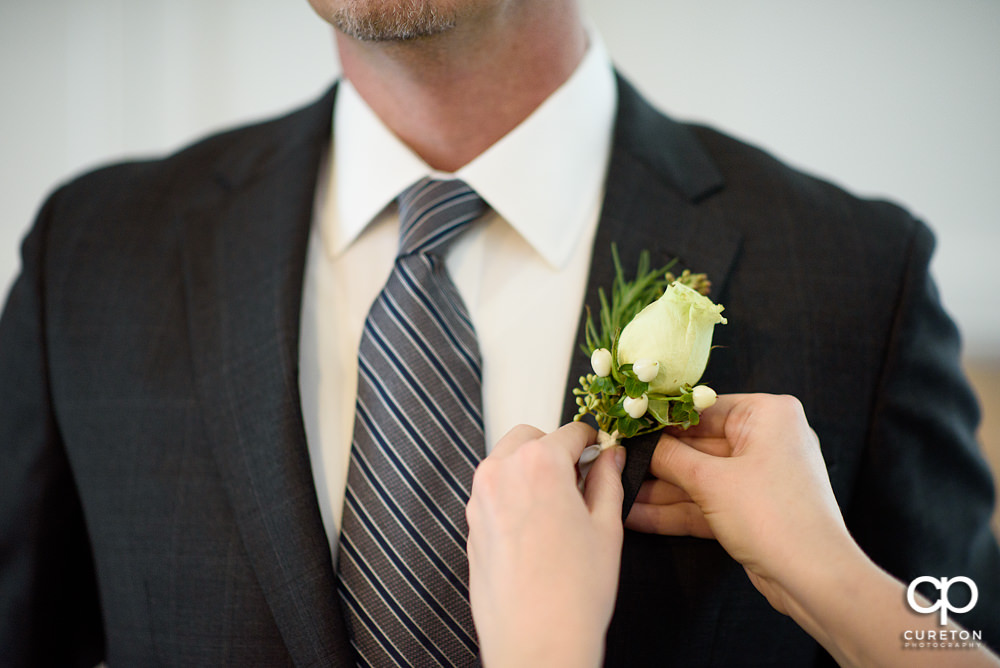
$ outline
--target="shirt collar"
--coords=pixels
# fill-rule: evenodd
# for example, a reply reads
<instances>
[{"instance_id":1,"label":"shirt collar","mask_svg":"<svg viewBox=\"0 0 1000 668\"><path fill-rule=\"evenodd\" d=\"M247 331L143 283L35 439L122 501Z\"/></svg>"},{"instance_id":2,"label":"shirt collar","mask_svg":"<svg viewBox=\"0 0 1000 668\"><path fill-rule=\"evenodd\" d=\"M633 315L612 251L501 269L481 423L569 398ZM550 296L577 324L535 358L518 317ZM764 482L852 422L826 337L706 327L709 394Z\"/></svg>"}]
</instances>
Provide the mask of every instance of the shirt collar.
<instances>
[{"instance_id":1,"label":"shirt collar","mask_svg":"<svg viewBox=\"0 0 1000 668\"><path fill-rule=\"evenodd\" d=\"M570 77L520 124L475 159L452 175L434 171L383 124L348 81L340 81L334 109L333 157L327 210L323 212L323 234L328 252L335 256L343 252L375 217L405 188L424 176L463 179L553 267L563 267L602 199L617 93L613 71L607 53L595 31L591 31L588 51Z\"/></svg>"}]
</instances>

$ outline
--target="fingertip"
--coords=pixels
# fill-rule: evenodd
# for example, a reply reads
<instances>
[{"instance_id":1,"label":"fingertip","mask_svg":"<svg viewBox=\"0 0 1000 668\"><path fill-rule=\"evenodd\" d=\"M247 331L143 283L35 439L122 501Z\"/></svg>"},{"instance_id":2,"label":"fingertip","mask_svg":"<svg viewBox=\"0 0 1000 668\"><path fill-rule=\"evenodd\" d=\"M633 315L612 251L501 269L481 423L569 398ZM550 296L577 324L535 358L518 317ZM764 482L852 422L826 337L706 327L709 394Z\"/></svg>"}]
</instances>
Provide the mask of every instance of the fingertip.
<instances>
[{"instance_id":1,"label":"fingertip","mask_svg":"<svg viewBox=\"0 0 1000 668\"><path fill-rule=\"evenodd\" d=\"M511 428L501 440L511 440L517 442L524 442L530 440L535 440L544 436L545 432L531 425L525 424L518 424Z\"/></svg>"},{"instance_id":2,"label":"fingertip","mask_svg":"<svg viewBox=\"0 0 1000 668\"><path fill-rule=\"evenodd\" d=\"M560 427L555 431L543 436L540 440L548 444L558 445L569 453L574 463L578 461L581 454L586 446L593 444L596 440L596 431L590 426L582 422L570 422Z\"/></svg>"},{"instance_id":3,"label":"fingertip","mask_svg":"<svg viewBox=\"0 0 1000 668\"><path fill-rule=\"evenodd\" d=\"M541 439L546 433L533 426L525 424L518 424L512 428L495 444L490 453L490 457L501 457L509 454L525 443L529 441Z\"/></svg>"},{"instance_id":4,"label":"fingertip","mask_svg":"<svg viewBox=\"0 0 1000 668\"><path fill-rule=\"evenodd\" d=\"M587 444L595 443L597 438L597 433L595 429L587 423L579 421L571 421L560 427L560 430L564 430L576 432L578 434L577 438L585 440Z\"/></svg>"}]
</instances>

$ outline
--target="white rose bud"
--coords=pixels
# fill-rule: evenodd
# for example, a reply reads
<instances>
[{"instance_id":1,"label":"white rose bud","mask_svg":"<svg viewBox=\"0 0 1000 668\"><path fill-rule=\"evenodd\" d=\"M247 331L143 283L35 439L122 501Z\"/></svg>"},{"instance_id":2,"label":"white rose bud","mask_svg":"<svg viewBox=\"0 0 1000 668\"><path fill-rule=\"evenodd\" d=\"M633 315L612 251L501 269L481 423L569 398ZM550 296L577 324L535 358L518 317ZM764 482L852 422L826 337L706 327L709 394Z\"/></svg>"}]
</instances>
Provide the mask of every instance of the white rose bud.
<instances>
[{"instance_id":1,"label":"white rose bud","mask_svg":"<svg viewBox=\"0 0 1000 668\"><path fill-rule=\"evenodd\" d=\"M643 382L651 382L657 375L659 368L659 362L655 360L645 359L641 359L633 362L633 371L638 379Z\"/></svg>"},{"instance_id":2,"label":"white rose bud","mask_svg":"<svg viewBox=\"0 0 1000 668\"><path fill-rule=\"evenodd\" d=\"M714 405L717 399L717 393L710 387L703 385L698 385L692 389L692 398L695 409L700 412Z\"/></svg>"},{"instance_id":3,"label":"white rose bud","mask_svg":"<svg viewBox=\"0 0 1000 668\"><path fill-rule=\"evenodd\" d=\"M611 372L612 358L611 352L605 348L600 348L593 351L591 358L591 364L595 374L600 377L605 377L609 376Z\"/></svg>"},{"instance_id":4,"label":"white rose bud","mask_svg":"<svg viewBox=\"0 0 1000 668\"><path fill-rule=\"evenodd\" d=\"M638 398L624 397L623 406L627 414L635 419L641 418L646 413L648 406L648 397L645 393Z\"/></svg>"},{"instance_id":5,"label":"white rose bud","mask_svg":"<svg viewBox=\"0 0 1000 668\"><path fill-rule=\"evenodd\" d=\"M622 330L618 343L618 363L635 365L636 361L649 359L658 361L658 372L649 385L649 392L676 395L681 385L697 383L705 369L710 351L714 326L718 323L726 324L726 320L721 314L723 308L691 288L675 282L669 286L661 297L638 313Z\"/></svg>"}]
</instances>

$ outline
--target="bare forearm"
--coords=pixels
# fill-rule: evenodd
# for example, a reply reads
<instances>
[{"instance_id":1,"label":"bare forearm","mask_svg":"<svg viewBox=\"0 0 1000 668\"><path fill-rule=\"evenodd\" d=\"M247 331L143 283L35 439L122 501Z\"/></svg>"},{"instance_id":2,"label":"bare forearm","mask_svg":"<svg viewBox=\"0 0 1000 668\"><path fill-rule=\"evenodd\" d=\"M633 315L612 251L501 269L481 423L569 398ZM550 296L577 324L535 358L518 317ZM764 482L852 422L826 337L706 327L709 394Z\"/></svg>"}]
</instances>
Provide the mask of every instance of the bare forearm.
<instances>
[{"instance_id":1,"label":"bare forearm","mask_svg":"<svg viewBox=\"0 0 1000 668\"><path fill-rule=\"evenodd\" d=\"M787 586L787 610L794 620L828 650L841 666L941 666L943 658L941 651L947 651L947 665L957 667L1000 666L1000 661L983 646L977 646L970 633L967 639L973 646L933 651L905 647L907 632L912 637L957 639L958 643L967 631L953 623L943 626L937 625L938 615L916 614L906 604L906 586L876 566L854 545L844 547L841 553L827 560L808 580L791 583Z\"/></svg>"}]
</instances>

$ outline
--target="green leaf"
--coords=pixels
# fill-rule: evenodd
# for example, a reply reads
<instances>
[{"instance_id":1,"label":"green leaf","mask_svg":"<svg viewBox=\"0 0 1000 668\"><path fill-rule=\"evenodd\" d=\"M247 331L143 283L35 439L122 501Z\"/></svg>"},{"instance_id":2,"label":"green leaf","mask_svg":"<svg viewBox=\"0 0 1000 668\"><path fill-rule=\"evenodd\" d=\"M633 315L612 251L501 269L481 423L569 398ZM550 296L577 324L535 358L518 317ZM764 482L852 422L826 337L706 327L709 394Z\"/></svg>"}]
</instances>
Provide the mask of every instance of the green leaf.
<instances>
[{"instance_id":1,"label":"green leaf","mask_svg":"<svg viewBox=\"0 0 1000 668\"><path fill-rule=\"evenodd\" d=\"M643 426L643 421L626 416L619 418L617 429L623 438L629 438L635 435Z\"/></svg>"},{"instance_id":2,"label":"green leaf","mask_svg":"<svg viewBox=\"0 0 1000 668\"><path fill-rule=\"evenodd\" d=\"M670 410L671 422L680 425L687 425L692 424L692 415L697 419L698 415L692 404L682 401L674 404Z\"/></svg>"},{"instance_id":3,"label":"green leaf","mask_svg":"<svg viewBox=\"0 0 1000 668\"><path fill-rule=\"evenodd\" d=\"M617 363L618 357L618 342L621 330L620 328L616 328L613 333L611 346L612 362L611 371L612 369L612 375L618 384L624 384L624 377Z\"/></svg>"},{"instance_id":4,"label":"green leaf","mask_svg":"<svg viewBox=\"0 0 1000 668\"><path fill-rule=\"evenodd\" d=\"M624 390L627 395L632 398L636 398L640 397L648 390L649 384L646 382L641 381L630 371L625 375Z\"/></svg>"},{"instance_id":5,"label":"green leaf","mask_svg":"<svg viewBox=\"0 0 1000 668\"><path fill-rule=\"evenodd\" d=\"M610 342L610 334L616 329L612 321L613 310L609 304L603 288L599 288L598 294L601 307L600 310L600 318L602 330L601 335L598 340L600 347L608 347Z\"/></svg>"},{"instance_id":6,"label":"green leaf","mask_svg":"<svg viewBox=\"0 0 1000 668\"><path fill-rule=\"evenodd\" d=\"M585 342L581 347L581 351L589 358L593 351L600 347L599 335L593 319L593 314L589 305L585 305L586 318L585 333Z\"/></svg>"},{"instance_id":7,"label":"green leaf","mask_svg":"<svg viewBox=\"0 0 1000 668\"><path fill-rule=\"evenodd\" d=\"M616 394L618 389L616 384L612 378L609 376L607 377L599 377L594 380L590 387L592 393L603 393L607 395Z\"/></svg>"},{"instance_id":8,"label":"green leaf","mask_svg":"<svg viewBox=\"0 0 1000 668\"><path fill-rule=\"evenodd\" d=\"M615 418L621 418L628 417L628 415L624 408L623 400L614 404L608 411L608 416Z\"/></svg>"},{"instance_id":9,"label":"green leaf","mask_svg":"<svg viewBox=\"0 0 1000 668\"><path fill-rule=\"evenodd\" d=\"M665 400L652 400L651 398L648 405L647 412L651 415L661 424L666 424L670 422L670 410L672 402Z\"/></svg>"}]
</instances>

